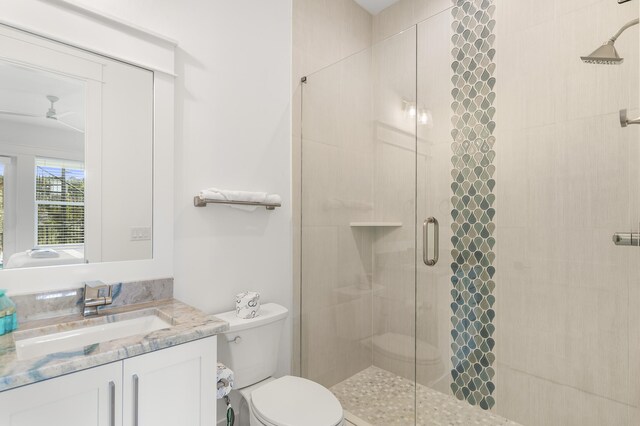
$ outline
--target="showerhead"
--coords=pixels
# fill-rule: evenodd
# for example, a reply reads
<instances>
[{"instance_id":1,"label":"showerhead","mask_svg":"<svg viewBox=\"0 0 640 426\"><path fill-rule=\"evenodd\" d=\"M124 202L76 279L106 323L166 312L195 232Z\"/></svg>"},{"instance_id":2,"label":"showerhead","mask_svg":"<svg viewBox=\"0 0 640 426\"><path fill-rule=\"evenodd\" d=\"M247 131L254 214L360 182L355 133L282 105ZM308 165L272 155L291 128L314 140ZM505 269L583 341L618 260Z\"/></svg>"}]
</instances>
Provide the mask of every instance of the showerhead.
<instances>
[{"instance_id":1,"label":"showerhead","mask_svg":"<svg viewBox=\"0 0 640 426\"><path fill-rule=\"evenodd\" d=\"M588 56L582 56L581 58L584 63L591 64L614 65L618 65L622 63L624 59L620 57L615 47L614 41L611 40L601 46Z\"/></svg>"},{"instance_id":2,"label":"showerhead","mask_svg":"<svg viewBox=\"0 0 640 426\"><path fill-rule=\"evenodd\" d=\"M640 23L640 19L634 19L623 26L617 33L601 46L588 56L582 56L581 58L583 62L588 64L619 65L625 60L620 57L615 47L615 43L622 33L628 29Z\"/></svg>"}]
</instances>

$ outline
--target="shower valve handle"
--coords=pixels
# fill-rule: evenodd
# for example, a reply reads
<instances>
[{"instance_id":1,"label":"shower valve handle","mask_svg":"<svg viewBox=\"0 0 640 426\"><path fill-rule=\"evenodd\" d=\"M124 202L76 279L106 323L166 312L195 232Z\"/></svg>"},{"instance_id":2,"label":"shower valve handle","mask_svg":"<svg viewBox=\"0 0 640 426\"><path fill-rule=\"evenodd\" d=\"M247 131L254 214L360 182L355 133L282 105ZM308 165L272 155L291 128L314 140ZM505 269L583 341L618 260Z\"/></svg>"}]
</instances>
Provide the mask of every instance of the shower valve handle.
<instances>
[{"instance_id":1,"label":"shower valve handle","mask_svg":"<svg viewBox=\"0 0 640 426\"><path fill-rule=\"evenodd\" d=\"M620 111L620 123L623 128L628 126L629 125L635 125L640 124L640 117L636 118L637 119L629 120L628 117L628 113L627 109L623 109L621 110Z\"/></svg>"}]
</instances>

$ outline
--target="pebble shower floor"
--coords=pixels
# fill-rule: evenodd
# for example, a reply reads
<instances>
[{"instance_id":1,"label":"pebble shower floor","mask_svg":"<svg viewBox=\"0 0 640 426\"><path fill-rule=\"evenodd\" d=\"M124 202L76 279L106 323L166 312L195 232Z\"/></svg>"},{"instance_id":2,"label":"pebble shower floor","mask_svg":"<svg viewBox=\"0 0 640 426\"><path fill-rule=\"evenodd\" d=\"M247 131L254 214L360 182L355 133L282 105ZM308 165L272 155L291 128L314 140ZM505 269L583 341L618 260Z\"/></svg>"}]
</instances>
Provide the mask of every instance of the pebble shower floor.
<instances>
[{"instance_id":1,"label":"pebble shower floor","mask_svg":"<svg viewBox=\"0 0 640 426\"><path fill-rule=\"evenodd\" d=\"M359 419L350 421L357 426L408 426L414 424L414 398L417 398L418 419L415 424L420 426L433 425L462 425L466 426L481 425L494 426L498 425L515 426L520 425L478 407L471 406L467 402L458 400L453 396L443 394L420 384L415 390L413 382L382 369L372 366L360 372L346 380L332 387L331 390L340 401L345 410Z\"/></svg>"}]
</instances>

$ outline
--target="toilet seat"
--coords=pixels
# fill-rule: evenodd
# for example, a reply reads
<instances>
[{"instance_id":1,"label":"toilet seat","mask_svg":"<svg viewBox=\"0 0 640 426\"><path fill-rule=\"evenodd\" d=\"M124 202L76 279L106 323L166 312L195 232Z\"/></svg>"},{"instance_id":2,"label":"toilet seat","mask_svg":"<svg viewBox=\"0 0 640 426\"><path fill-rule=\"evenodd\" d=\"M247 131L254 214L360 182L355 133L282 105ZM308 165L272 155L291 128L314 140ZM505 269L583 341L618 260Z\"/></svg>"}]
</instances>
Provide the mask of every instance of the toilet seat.
<instances>
[{"instance_id":1,"label":"toilet seat","mask_svg":"<svg viewBox=\"0 0 640 426\"><path fill-rule=\"evenodd\" d=\"M268 383L251 392L251 404L253 413L260 422L267 426L337 426L343 423L343 410L337 398L327 389L319 384L306 379L290 376L285 376Z\"/></svg>"}]
</instances>

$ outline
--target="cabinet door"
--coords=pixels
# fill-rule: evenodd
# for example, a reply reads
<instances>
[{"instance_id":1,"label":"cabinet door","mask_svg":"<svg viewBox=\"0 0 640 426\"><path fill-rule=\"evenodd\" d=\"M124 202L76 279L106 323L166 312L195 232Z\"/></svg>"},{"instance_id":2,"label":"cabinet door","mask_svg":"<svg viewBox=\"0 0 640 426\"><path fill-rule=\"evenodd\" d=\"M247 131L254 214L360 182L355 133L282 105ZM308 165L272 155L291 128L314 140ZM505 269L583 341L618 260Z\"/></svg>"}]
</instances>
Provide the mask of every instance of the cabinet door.
<instances>
[{"instance_id":1,"label":"cabinet door","mask_svg":"<svg viewBox=\"0 0 640 426\"><path fill-rule=\"evenodd\" d=\"M121 400L122 378L122 362L116 362L7 391L0 393L0 426L34 426L38 425L57 426L121 426L122 422Z\"/></svg>"},{"instance_id":2,"label":"cabinet door","mask_svg":"<svg viewBox=\"0 0 640 426\"><path fill-rule=\"evenodd\" d=\"M124 360L123 407L123 425L128 426L173 426L177 425L202 426L216 425L216 337L211 337Z\"/></svg>"}]
</instances>

